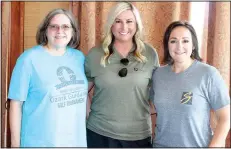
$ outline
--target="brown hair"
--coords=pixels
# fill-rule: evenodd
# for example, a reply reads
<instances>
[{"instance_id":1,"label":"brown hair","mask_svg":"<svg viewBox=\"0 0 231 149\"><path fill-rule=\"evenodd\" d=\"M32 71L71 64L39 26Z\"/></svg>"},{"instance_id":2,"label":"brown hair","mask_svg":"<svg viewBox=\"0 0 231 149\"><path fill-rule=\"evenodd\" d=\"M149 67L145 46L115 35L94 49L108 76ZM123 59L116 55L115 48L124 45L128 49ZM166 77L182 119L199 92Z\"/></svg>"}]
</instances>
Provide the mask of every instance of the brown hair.
<instances>
[{"instance_id":1,"label":"brown hair","mask_svg":"<svg viewBox=\"0 0 231 149\"><path fill-rule=\"evenodd\" d=\"M67 10L59 8L58 8L49 12L42 22L41 23L38 28L36 35L36 40L37 44L44 45L45 45L49 42L48 41L46 34L47 29L51 19L56 15L58 14L62 14L66 15L69 19L73 29L72 37L70 41L67 46L69 46L73 48L77 48L79 44L80 38L80 32L79 30L77 21L71 12Z\"/></svg>"}]
</instances>

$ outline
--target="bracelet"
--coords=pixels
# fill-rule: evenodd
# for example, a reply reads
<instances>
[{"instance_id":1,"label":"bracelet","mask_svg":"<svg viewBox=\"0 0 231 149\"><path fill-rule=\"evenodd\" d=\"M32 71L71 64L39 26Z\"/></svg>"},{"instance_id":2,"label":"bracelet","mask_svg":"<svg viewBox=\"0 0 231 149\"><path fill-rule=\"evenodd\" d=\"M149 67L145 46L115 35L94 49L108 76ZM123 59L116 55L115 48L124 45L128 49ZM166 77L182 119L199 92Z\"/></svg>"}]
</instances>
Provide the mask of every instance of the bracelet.
<instances>
[{"instance_id":1,"label":"bracelet","mask_svg":"<svg viewBox=\"0 0 231 149\"><path fill-rule=\"evenodd\" d=\"M157 115L157 113L152 113L149 115Z\"/></svg>"}]
</instances>

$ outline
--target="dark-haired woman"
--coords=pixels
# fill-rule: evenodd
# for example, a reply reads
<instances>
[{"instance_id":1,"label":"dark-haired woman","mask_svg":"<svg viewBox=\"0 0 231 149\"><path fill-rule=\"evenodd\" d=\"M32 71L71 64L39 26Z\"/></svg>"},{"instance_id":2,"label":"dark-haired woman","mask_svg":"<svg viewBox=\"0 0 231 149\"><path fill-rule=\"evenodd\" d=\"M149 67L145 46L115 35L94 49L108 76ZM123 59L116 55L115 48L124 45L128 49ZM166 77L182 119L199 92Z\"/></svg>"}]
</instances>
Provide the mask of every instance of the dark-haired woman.
<instances>
[{"instance_id":1,"label":"dark-haired woman","mask_svg":"<svg viewBox=\"0 0 231 149\"><path fill-rule=\"evenodd\" d=\"M170 24L166 30L163 41L164 47L164 61L167 65L156 69L153 75L153 86L151 90L151 96L157 112L157 117L154 143L153 144L154 147L224 147L227 134L230 128L230 99L227 87L218 70L214 67L201 62L198 51L198 42L195 30L192 25L185 21L177 21ZM210 124L210 111L211 109L215 110L218 118L218 122L215 131L213 133Z\"/></svg>"}]
</instances>

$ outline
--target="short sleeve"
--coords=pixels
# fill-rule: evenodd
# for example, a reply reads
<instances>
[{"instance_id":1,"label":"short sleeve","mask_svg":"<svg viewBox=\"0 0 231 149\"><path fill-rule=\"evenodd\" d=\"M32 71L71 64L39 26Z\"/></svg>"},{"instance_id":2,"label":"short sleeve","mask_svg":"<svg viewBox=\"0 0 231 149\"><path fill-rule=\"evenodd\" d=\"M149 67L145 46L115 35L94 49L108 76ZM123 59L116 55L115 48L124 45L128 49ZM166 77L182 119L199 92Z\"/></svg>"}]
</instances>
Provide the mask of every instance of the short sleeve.
<instances>
[{"instance_id":1,"label":"short sleeve","mask_svg":"<svg viewBox=\"0 0 231 149\"><path fill-rule=\"evenodd\" d=\"M155 72L158 67L155 67L153 70L151 80L149 92L149 99L153 104L154 102L154 93L155 95L154 88L154 82L155 84L154 80Z\"/></svg>"},{"instance_id":2,"label":"short sleeve","mask_svg":"<svg viewBox=\"0 0 231 149\"><path fill-rule=\"evenodd\" d=\"M86 56L84 55L82 51L78 50L78 52L80 56L80 57L77 59L81 61L81 69L82 67L84 71L85 67L84 69L85 60Z\"/></svg>"},{"instance_id":3,"label":"short sleeve","mask_svg":"<svg viewBox=\"0 0 231 149\"><path fill-rule=\"evenodd\" d=\"M31 72L31 62L27 56L26 57L26 53L24 53L17 59L16 64L13 70L12 74L9 88L8 99L23 101L26 101L30 86Z\"/></svg>"},{"instance_id":4,"label":"short sleeve","mask_svg":"<svg viewBox=\"0 0 231 149\"><path fill-rule=\"evenodd\" d=\"M158 68L160 66L159 61L159 59L157 51L154 49L153 50L154 52L153 53L154 67L155 70L157 66Z\"/></svg>"},{"instance_id":5,"label":"short sleeve","mask_svg":"<svg viewBox=\"0 0 231 149\"><path fill-rule=\"evenodd\" d=\"M150 59L152 62L151 61L152 69L152 75L150 80L149 81L149 100L153 102L154 95L153 84L154 83L153 80L155 70L159 67L160 67L158 54L156 50L155 49L154 47L149 44L146 43L147 47L148 48L150 49L148 50L152 52L148 54L150 55L148 55Z\"/></svg>"},{"instance_id":6,"label":"short sleeve","mask_svg":"<svg viewBox=\"0 0 231 149\"><path fill-rule=\"evenodd\" d=\"M89 82L93 82L94 80L94 79L91 74L91 66L90 57L88 54L85 58L84 69L85 67L85 73L87 78Z\"/></svg>"},{"instance_id":7,"label":"short sleeve","mask_svg":"<svg viewBox=\"0 0 231 149\"><path fill-rule=\"evenodd\" d=\"M152 45L146 43L145 42L146 48L150 49L148 50L152 52L148 54L150 54L149 58L151 55L151 58L150 58L153 62L152 63L154 68L155 70L155 68L160 66L159 61L159 59L158 54L156 50Z\"/></svg>"},{"instance_id":8,"label":"short sleeve","mask_svg":"<svg viewBox=\"0 0 231 149\"><path fill-rule=\"evenodd\" d=\"M209 79L208 84L208 92L209 102L212 109L217 110L229 104L230 104L230 99L227 86L226 86L225 82L220 74L218 70L215 69L214 73L213 73Z\"/></svg>"}]
</instances>

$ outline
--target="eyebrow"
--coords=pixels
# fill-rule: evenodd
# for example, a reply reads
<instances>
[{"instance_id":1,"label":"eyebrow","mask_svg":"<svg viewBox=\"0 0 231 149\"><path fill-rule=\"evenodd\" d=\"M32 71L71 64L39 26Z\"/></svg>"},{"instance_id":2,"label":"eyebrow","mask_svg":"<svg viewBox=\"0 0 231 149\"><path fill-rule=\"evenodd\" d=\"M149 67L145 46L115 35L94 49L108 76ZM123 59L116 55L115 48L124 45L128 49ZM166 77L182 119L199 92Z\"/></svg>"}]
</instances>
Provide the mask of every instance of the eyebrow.
<instances>
[{"instance_id":1,"label":"eyebrow","mask_svg":"<svg viewBox=\"0 0 231 149\"><path fill-rule=\"evenodd\" d=\"M121 20L123 19L115 18L115 20ZM127 19L125 20L135 20L131 18Z\"/></svg>"},{"instance_id":2,"label":"eyebrow","mask_svg":"<svg viewBox=\"0 0 231 149\"><path fill-rule=\"evenodd\" d=\"M53 23L55 24L51 23L48 25L72 25L70 24L57 24Z\"/></svg>"},{"instance_id":3,"label":"eyebrow","mask_svg":"<svg viewBox=\"0 0 231 149\"><path fill-rule=\"evenodd\" d=\"M172 38L168 38L171 39L178 39L175 37L170 37ZM189 39L189 37L183 37L183 39Z\"/></svg>"}]
</instances>

